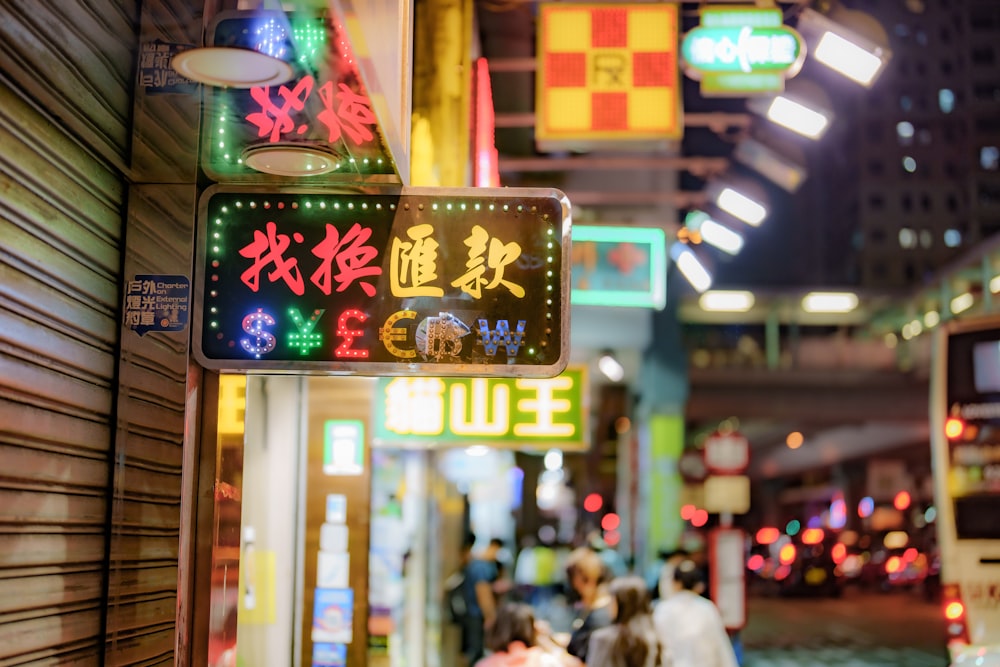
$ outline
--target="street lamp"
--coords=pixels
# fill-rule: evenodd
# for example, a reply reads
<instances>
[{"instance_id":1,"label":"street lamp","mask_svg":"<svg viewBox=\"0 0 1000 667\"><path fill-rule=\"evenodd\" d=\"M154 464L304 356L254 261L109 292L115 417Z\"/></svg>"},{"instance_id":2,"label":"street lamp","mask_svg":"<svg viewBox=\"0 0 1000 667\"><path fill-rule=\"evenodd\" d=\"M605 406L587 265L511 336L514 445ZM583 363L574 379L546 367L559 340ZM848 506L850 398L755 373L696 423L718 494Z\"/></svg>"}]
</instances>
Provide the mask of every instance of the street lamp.
<instances>
[{"instance_id":1,"label":"street lamp","mask_svg":"<svg viewBox=\"0 0 1000 667\"><path fill-rule=\"evenodd\" d=\"M731 255L738 255L744 244L744 239L740 234L714 220L705 212L696 210L689 213L685 220L685 226L693 232L697 232L700 236L702 241Z\"/></svg>"},{"instance_id":2,"label":"street lamp","mask_svg":"<svg viewBox=\"0 0 1000 667\"><path fill-rule=\"evenodd\" d=\"M753 226L759 226L768 213L764 205L745 195L731 187L723 187L716 196L715 203L720 209Z\"/></svg>"},{"instance_id":3,"label":"street lamp","mask_svg":"<svg viewBox=\"0 0 1000 667\"><path fill-rule=\"evenodd\" d=\"M671 249L671 255L679 270L697 292L702 293L710 287L712 282L712 276L690 248L681 243L675 243Z\"/></svg>"},{"instance_id":4,"label":"street lamp","mask_svg":"<svg viewBox=\"0 0 1000 667\"><path fill-rule=\"evenodd\" d=\"M798 79L788 82L785 92L770 97L750 98L746 106L754 112L765 116L774 123L811 139L818 140L826 131L834 115L829 97L823 88L811 81L802 79Z\"/></svg>"},{"instance_id":5,"label":"street lamp","mask_svg":"<svg viewBox=\"0 0 1000 667\"><path fill-rule=\"evenodd\" d=\"M869 88L884 69L891 57L891 52L888 48L888 39L880 24L869 15L861 11L838 8L827 16L809 8L805 8L799 16L797 28L809 46L813 57L827 67Z\"/></svg>"}]
</instances>

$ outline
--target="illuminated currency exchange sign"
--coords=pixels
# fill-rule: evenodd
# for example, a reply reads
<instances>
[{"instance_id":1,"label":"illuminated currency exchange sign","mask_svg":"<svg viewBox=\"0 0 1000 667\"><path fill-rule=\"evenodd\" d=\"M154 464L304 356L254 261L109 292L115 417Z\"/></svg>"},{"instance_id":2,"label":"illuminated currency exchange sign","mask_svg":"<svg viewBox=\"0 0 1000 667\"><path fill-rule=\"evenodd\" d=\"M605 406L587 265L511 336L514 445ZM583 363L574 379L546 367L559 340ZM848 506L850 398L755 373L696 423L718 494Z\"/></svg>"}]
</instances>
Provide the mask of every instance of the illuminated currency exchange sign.
<instances>
[{"instance_id":1,"label":"illuminated currency exchange sign","mask_svg":"<svg viewBox=\"0 0 1000 667\"><path fill-rule=\"evenodd\" d=\"M485 375L547 377L560 373L568 358L569 253L570 225L568 200L556 190L521 188L388 188L364 194L291 189L264 193L247 188L214 186L205 193L200 204L195 333L199 362L219 370L290 370L372 375Z\"/></svg>"},{"instance_id":2,"label":"illuminated currency exchange sign","mask_svg":"<svg viewBox=\"0 0 1000 667\"><path fill-rule=\"evenodd\" d=\"M706 7L701 12L701 25L685 34L681 47L682 63L688 76L701 82L701 93L708 96L738 96L779 92L784 91L784 82L798 73L805 59L806 47L800 35L793 29L783 24L782 10L773 8L723 7Z\"/></svg>"}]
</instances>

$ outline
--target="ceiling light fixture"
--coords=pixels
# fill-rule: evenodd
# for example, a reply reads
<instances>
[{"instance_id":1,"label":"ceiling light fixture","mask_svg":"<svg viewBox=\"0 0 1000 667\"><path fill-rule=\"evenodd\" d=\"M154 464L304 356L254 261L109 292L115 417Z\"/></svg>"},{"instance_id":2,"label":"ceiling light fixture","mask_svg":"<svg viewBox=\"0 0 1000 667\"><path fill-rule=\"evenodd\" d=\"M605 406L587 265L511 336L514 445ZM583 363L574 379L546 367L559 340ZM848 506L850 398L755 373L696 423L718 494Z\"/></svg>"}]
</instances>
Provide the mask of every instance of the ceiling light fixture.
<instances>
[{"instance_id":1,"label":"ceiling light fixture","mask_svg":"<svg viewBox=\"0 0 1000 667\"><path fill-rule=\"evenodd\" d=\"M802 300L801 304L803 310L809 313L847 313L853 311L857 306L859 301L857 294L850 292L809 292Z\"/></svg>"},{"instance_id":2,"label":"ceiling light fixture","mask_svg":"<svg viewBox=\"0 0 1000 667\"><path fill-rule=\"evenodd\" d=\"M624 378L624 369L622 365L617 359L613 353L609 351L604 351L598 360L598 368L607 379L613 382L621 382Z\"/></svg>"},{"instance_id":3,"label":"ceiling light fixture","mask_svg":"<svg viewBox=\"0 0 1000 667\"><path fill-rule=\"evenodd\" d=\"M751 292L740 290L711 290L703 293L699 299L699 305L703 310L711 312L747 312L752 308L755 302L755 297Z\"/></svg>"},{"instance_id":4,"label":"ceiling light fixture","mask_svg":"<svg viewBox=\"0 0 1000 667\"><path fill-rule=\"evenodd\" d=\"M263 87L280 84L290 80L294 73L292 66L287 62L276 57L250 49L235 47L201 47L180 52L171 59L171 67L182 76L197 82L215 86L237 88Z\"/></svg>"},{"instance_id":5,"label":"ceiling light fixture","mask_svg":"<svg viewBox=\"0 0 1000 667\"><path fill-rule=\"evenodd\" d=\"M305 177L326 174L339 168L341 163L339 156L327 148L314 145L298 143L268 143L248 147L243 151L242 159L247 166L261 172L274 175L293 177Z\"/></svg>"}]
</instances>

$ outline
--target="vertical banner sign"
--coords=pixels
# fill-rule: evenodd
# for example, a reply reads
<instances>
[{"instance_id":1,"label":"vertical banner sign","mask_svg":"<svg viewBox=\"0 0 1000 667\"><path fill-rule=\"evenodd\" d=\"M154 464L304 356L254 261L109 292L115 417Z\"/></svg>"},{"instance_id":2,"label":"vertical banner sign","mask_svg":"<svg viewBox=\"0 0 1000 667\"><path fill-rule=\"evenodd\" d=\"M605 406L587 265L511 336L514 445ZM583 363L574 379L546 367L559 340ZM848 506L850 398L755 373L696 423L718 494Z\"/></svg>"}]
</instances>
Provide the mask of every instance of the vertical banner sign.
<instances>
[{"instance_id":1,"label":"vertical banner sign","mask_svg":"<svg viewBox=\"0 0 1000 667\"><path fill-rule=\"evenodd\" d=\"M602 144L677 139L682 135L677 49L678 5L668 3L620 4L543 3L539 7L536 121L536 140L543 149L598 146Z\"/></svg>"},{"instance_id":2,"label":"vertical banner sign","mask_svg":"<svg viewBox=\"0 0 1000 667\"><path fill-rule=\"evenodd\" d=\"M556 190L521 188L393 188L362 194L290 189L272 192L212 187L203 196L200 204L195 333L197 359L207 368L238 371L313 371L374 375L480 375L552 377L562 371L568 360L569 249L570 235L569 202Z\"/></svg>"}]
</instances>

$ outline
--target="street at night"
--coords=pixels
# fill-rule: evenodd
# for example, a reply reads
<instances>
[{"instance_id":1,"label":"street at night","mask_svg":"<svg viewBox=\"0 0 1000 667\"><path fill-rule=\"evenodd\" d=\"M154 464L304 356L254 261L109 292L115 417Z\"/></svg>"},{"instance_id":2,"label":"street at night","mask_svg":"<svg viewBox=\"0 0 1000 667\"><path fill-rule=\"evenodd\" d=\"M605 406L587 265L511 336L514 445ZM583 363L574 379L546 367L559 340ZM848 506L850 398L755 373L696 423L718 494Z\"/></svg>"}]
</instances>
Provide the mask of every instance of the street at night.
<instances>
[{"instance_id":1,"label":"street at night","mask_svg":"<svg viewBox=\"0 0 1000 667\"><path fill-rule=\"evenodd\" d=\"M817 667L821 666L942 667L947 664L943 623L939 606L912 592L872 593L849 590L840 598L799 598L753 597L748 601L748 622L743 634L745 649L744 667Z\"/></svg>"}]
</instances>

